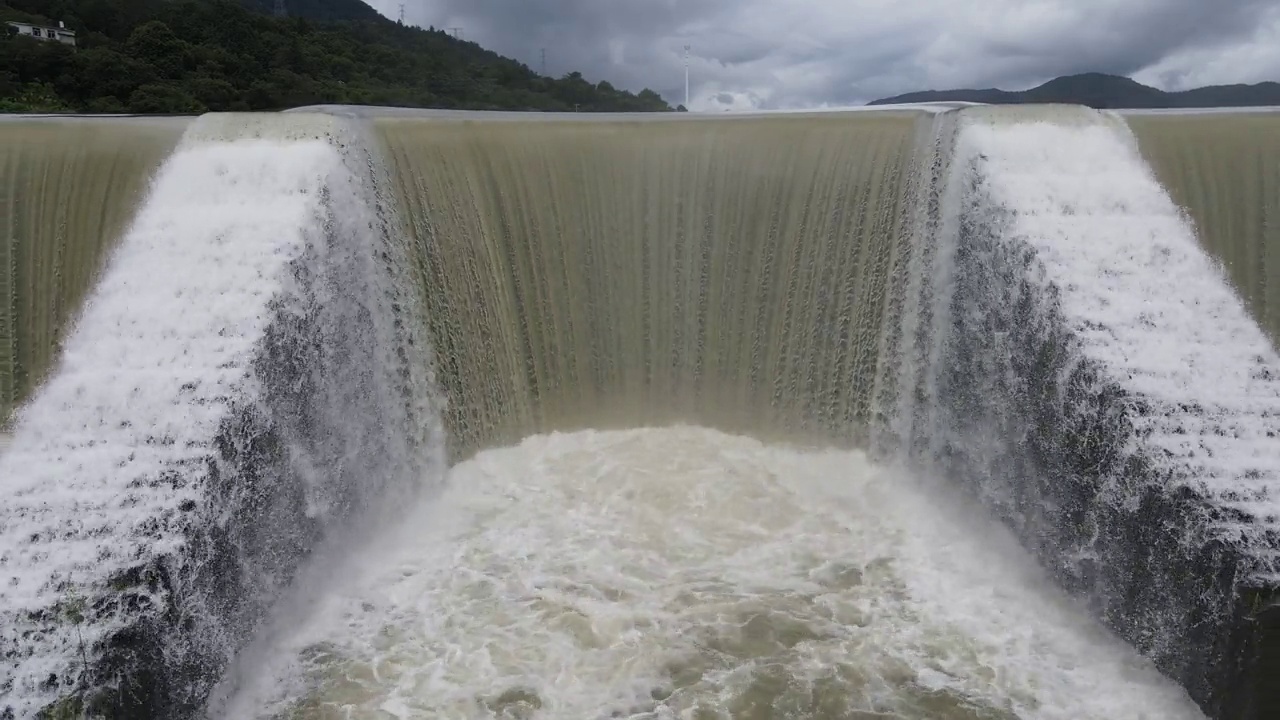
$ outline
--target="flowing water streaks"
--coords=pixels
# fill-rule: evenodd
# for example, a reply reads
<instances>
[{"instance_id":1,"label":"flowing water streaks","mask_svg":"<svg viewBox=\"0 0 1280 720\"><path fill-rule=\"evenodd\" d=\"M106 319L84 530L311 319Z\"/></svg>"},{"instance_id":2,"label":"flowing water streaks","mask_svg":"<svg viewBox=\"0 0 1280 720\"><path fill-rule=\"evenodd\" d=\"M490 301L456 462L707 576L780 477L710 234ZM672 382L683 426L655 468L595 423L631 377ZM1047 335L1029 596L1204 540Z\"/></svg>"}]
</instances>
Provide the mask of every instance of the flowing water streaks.
<instances>
[{"instance_id":1,"label":"flowing water streaks","mask_svg":"<svg viewBox=\"0 0 1280 720\"><path fill-rule=\"evenodd\" d=\"M1139 142L1142 151L1171 195L1194 222L1203 245L1224 264L1232 281L1258 321L1270 333L1273 344L1280 346L1280 114L1240 112L1184 115L1156 114L1133 114L1125 117Z\"/></svg>"},{"instance_id":2,"label":"flowing water streaks","mask_svg":"<svg viewBox=\"0 0 1280 720\"><path fill-rule=\"evenodd\" d=\"M536 431L688 421L788 439L847 445L867 436L875 379L885 359L876 353L890 313L891 262L905 240L904 187L915 166L913 142L921 113L867 113L846 115L679 122L463 122L394 118L375 121L393 171L407 231L417 244L426 315L451 403L446 415L458 458L493 443L509 443Z\"/></svg>"},{"instance_id":3,"label":"flowing water streaks","mask_svg":"<svg viewBox=\"0 0 1280 720\"><path fill-rule=\"evenodd\" d=\"M315 613L274 623L294 642L259 668L247 656L226 715L433 712L462 717L620 714L654 718L700 709L741 715L899 713L912 718L1196 716L1149 667L1052 593L1037 591L1046 580L979 523L950 527L957 509L934 510L914 477L871 466L848 447L868 446L877 428L911 432L910 454L980 449L975 467L985 479L992 453L1053 437L1069 447L1070 463L1020 464L1014 513L989 486L978 493L1037 551L1052 576L1092 600L1091 566L1142 584L1127 560L1089 553L1106 530L1131 531L1116 547L1164 551L1161 522L1180 528L1193 551L1209 526L1227 558L1228 577L1269 581L1275 355L1145 168L1118 119L1075 108L968 110L935 118L901 111L654 122L470 122L465 117L208 116L191 128L70 335L61 369L19 415L13 447L0 458L0 598L23 611L12 667L25 710L57 692L36 687L44 672L70 687L81 678L73 629L49 621L63 592L114 590L129 556L162 557L183 585L125 596L156 599L170 592L198 617L214 605L216 659L187 675L193 704L335 518L384 494L417 509L411 522L377 535L370 555L352 545L358 566L317 589ZM1074 421L1093 399L1056 393L1077 368L1124 403L1129 433L1104 436ZM1188 610L1181 595L1150 605L1157 582L1105 609L1113 629ZM1129 512L1159 521L1131 527L1120 520L1070 548L1046 539L1093 511ZM1161 478L1126 474L1109 492L1057 505L1060 490L1114 481L1103 461L1140 455ZM433 485L445 458L438 447L447 428L455 460L453 482L439 502L410 502L397 489ZM982 427L955 401L991 390L1010 424ZM756 441L695 428L541 436L544 431L664 425L683 421L754 435ZM1185 517L1151 515L1142 504L1156 494L1184 488ZM1124 636L1159 659L1161 648L1186 638L1166 627ZM138 615L106 612L90 628L95 643ZM1213 663L1217 646L1179 653ZM789 440L809 450L783 450L758 441Z\"/></svg>"},{"instance_id":4,"label":"flowing water streaks","mask_svg":"<svg viewBox=\"0 0 1280 720\"><path fill-rule=\"evenodd\" d=\"M4 426L9 415L36 388L56 360L57 349L80 310L84 296L90 291L108 254L130 222L153 172L175 145L189 120L175 118L152 120L101 119L11 119L0 122L0 246L0 427Z\"/></svg>"},{"instance_id":5,"label":"flowing water streaks","mask_svg":"<svg viewBox=\"0 0 1280 720\"><path fill-rule=\"evenodd\" d=\"M413 304L398 296L393 245L379 234L358 136L333 118L212 116L199 121L164 166L66 342L58 372L17 415L12 446L0 459L0 617L5 650L0 660L0 704L23 717L52 702L79 702L109 715L178 717L192 710L306 554L350 515L427 483L439 456L431 388L416 386L430 355L405 359L402 313L413 314ZM73 623L64 610L72 597L79 610Z\"/></svg>"}]
</instances>

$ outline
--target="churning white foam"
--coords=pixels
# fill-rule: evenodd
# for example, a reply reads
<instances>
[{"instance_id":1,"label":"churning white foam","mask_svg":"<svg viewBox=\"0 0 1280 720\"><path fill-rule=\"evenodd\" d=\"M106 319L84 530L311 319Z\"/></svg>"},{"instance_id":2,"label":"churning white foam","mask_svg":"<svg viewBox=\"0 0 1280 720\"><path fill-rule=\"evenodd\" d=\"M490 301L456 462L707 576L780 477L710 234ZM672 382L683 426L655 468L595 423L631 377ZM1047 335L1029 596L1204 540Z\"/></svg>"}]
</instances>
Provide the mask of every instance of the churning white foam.
<instances>
[{"instance_id":1,"label":"churning white foam","mask_svg":"<svg viewBox=\"0 0 1280 720\"><path fill-rule=\"evenodd\" d=\"M1131 416L1138 434L1157 454L1155 459L1204 496L1243 512L1251 520L1216 529L1226 538L1239 540L1280 525L1280 358L1216 264L1198 244L1193 226L1160 186L1122 126L1094 113L1081 124L968 122L957 139L956 162L971 163L984 177L993 202L1010 215L1010 236L1034 247L1039 262L1033 282L1056 287L1063 313L1088 358L1100 363L1110 376L1147 407ZM1270 543L1258 539L1244 544L1280 577L1280 564Z\"/></svg>"},{"instance_id":2,"label":"churning white foam","mask_svg":"<svg viewBox=\"0 0 1280 720\"><path fill-rule=\"evenodd\" d=\"M144 206L113 256L65 345L57 371L15 418L12 445L0 455L0 639L17 650L0 665L0 702L15 702L20 716L52 699L44 679L65 673L68 662L79 664L82 647L91 647L125 621L117 616L75 626L39 616L75 591L92 596L114 574L175 550L187 539L167 528L191 506L202 502L205 489L197 480L211 455L217 428L238 394L246 393L250 366L271 317L269 304L292 279L287 267L305 249L307 230L318 226L326 178L341 169L341 157L329 142L248 140L234 143L188 142L161 167Z\"/></svg>"},{"instance_id":3,"label":"churning white foam","mask_svg":"<svg viewBox=\"0 0 1280 720\"><path fill-rule=\"evenodd\" d=\"M280 644L218 717L473 718L848 718L1177 720L1202 717L1181 691L1061 596L1004 532L977 519L956 497L873 465L859 452L789 450L708 430L688 427L536 436L510 449L487 451L453 469L448 489L363 550L352 573L333 584Z\"/></svg>"}]
</instances>

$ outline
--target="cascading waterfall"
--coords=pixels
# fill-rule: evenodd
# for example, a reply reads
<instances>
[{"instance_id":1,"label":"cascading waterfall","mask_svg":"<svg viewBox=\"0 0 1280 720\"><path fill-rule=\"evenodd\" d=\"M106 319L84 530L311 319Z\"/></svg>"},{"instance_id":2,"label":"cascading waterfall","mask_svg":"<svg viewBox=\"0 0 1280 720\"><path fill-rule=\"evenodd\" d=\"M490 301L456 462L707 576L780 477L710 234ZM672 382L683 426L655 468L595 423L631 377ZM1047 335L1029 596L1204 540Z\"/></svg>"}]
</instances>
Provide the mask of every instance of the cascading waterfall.
<instances>
[{"instance_id":1,"label":"cascading waterfall","mask_svg":"<svg viewBox=\"0 0 1280 720\"><path fill-rule=\"evenodd\" d=\"M1140 160L1135 142L1115 119L1082 110L1030 117L980 110L969 113L957 140L945 214L958 218L953 234L938 235L954 255L948 318L933 341L940 362L927 374L938 383L930 424L915 434L929 437L924 461L971 488L1014 529L1063 586L1087 598L1100 616L1178 682L1214 717L1266 717L1259 703L1276 701L1262 681L1274 638L1264 644L1277 568L1276 495L1280 481L1280 363L1268 340L1197 241L1192 228Z\"/></svg>"},{"instance_id":2,"label":"cascading waterfall","mask_svg":"<svg viewBox=\"0 0 1280 720\"><path fill-rule=\"evenodd\" d=\"M141 120L109 119L10 119L0 119L0 177L4 191L0 198L0 432L4 432L10 414L43 379L54 358L56 348L98 275L101 264L143 195L147 178L172 150L188 121L180 118Z\"/></svg>"},{"instance_id":3,"label":"cascading waterfall","mask_svg":"<svg viewBox=\"0 0 1280 720\"><path fill-rule=\"evenodd\" d=\"M1166 188L1194 222L1205 247L1221 261L1255 317L1270 334L1274 344L1280 346L1280 283L1275 279L1280 267L1280 146L1276 131L1276 112L1235 112L1186 115L1137 113L1126 116L1144 154Z\"/></svg>"},{"instance_id":4,"label":"cascading waterfall","mask_svg":"<svg viewBox=\"0 0 1280 720\"><path fill-rule=\"evenodd\" d=\"M406 358L416 322L395 242L376 215L375 178L358 134L335 118L211 116L198 121L158 173L144 207L127 231L64 348L58 372L18 414L12 449L0 458L0 477L6 501L0 509L0 557L8 580L0 593L5 652L4 705L22 718L43 707L59 713L114 717L183 717L197 713L211 685L305 556L330 530L371 505L413 493L441 459L421 365Z\"/></svg>"},{"instance_id":5,"label":"cascading waterfall","mask_svg":"<svg viewBox=\"0 0 1280 720\"><path fill-rule=\"evenodd\" d=\"M59 367L15 417L12 447L0 453L0 617L5 632L0 706L23 718L42 708L119 717L195 717L214 688L213 717L385 716L538 717L893 713L939 719L1196 717L1170 676L1213 718L1265 719L1275 586L1280 368L1274 349L1148 168L1122 120L1077 108L972 109L955 112L870 112L739 118L538 120L344 110L335 115L207 116L195 122L160 172L63 347ZM1010 539L1147 660L1128 652L1069 601L1034 590L1043 580ZM294 578L331 569L325 546L355 553L326 587L288 587ZM974 520L970 500L1004 521L1009 537Z\"/></svg>"},{"instance_id":6,"label":"cascading waterfall","mask_svg":"<svg viewBox=\"0 0 1280 720\"><path fill-rule=\"evenodd\" d=\"M376 121L395 175L407 228L420 254L425 309L451 404L446 414L457 457L537 431L689 421L768 437L848 446L865 437L885 359L877 350L887 318L891 267L906 250L904 191L915 159L912 143L921 114L871 113L861 115L658 123L632 121L480 123L395 118Z\"/></svg>"}]
</instances>

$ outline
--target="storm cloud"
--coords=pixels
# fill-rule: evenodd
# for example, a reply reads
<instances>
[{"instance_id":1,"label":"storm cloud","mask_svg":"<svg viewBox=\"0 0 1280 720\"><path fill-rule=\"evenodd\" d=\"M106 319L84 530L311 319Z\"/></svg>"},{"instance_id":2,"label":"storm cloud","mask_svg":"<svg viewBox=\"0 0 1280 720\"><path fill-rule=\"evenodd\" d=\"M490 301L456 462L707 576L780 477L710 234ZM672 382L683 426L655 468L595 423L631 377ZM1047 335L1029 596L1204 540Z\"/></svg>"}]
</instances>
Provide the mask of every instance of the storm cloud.
<instances>
[{"instance_id":1,"label":"storm cloud","mask_svg":"<svg viewBox=\"0 0 1280 720\"><path fill-rule=\"evenodd\" d=\"M1272 0L763 0L404 0L406 23L458 29L461 36L541 70L544 49L547 74L559 76L575 69L594 81L605 80L635 92L648 86L673 104L684 102L684 45L690 45L691 107L695 110L817 107L861 104L872 99L916 90L967 87L1025 88L1063 74L1092 71L1120 74L1169 90L1215 84L1280 79L1280 3ZM399 12L399 0L372 0L371 4L392 18Z\"/></svg>"}]
</instances>

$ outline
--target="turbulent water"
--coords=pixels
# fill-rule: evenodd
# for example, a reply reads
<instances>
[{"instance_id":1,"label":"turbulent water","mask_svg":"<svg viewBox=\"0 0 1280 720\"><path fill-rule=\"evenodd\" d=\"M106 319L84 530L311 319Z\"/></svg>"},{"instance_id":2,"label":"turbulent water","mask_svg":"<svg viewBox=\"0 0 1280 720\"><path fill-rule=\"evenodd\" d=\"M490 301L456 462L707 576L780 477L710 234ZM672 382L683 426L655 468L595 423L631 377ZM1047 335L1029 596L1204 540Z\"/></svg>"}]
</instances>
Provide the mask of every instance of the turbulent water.
<instances>
[{"instance_id":1,"label":"turbulent water","mask_svg":"<svg viewBox=\"0 0 1280 720\"><path fill-rule=\"evenodd\" d=\"M1201 717L1183 693L1057 594L1010 537L993 530L957 497L871 463L861 452L788 449L697 427L537 435L512 448L486 451L451 470L448 491L381 535L354 560L351 574L324 589L309 615L291 617L293 626L253 668L254 685L214 716L230 718L815 718L1165 720Z\"/></svg>"},{"instance_id":2,"label":"turbulent water","mask_svg":"<svg viewBox=\"0 0 1280 720\"><path fill-rule=\"evenodd\" d=\"M1207 248L1222 261L1237 288L1265 329L1271 334L1273 342L1280 346L1280 283L1275 279L1280 271L1280 146L1275 129L1275 113L1212 113L1182 116L1169 114L1137 114L1126 118L1141 143L1142 150L1171 194L1194 221Z\"/></svg>"},{"instance_id":3,"label":"turbulent water","mask_svg":"<svg viewBox=\"0 0 1280 720\"><path fill-rule=\"evenodd\" d=\"M0 234L0 428L10 413L42 379L56 356L56 349L97 277L99 267L142 198L149 176L176 144L188 120L175 118L154 120L0 120Z\"/></svg>"},{"instance_id":4,"label":"turbulent water","mask_svg":"<svg viewBox=\"0 0 1280 720\"><path fill-rule=\"evenodd\" d=\"M433 414L415 408L431 401L430 389L414 392L416 372L395 353L408 332L397 327L397 309L411 306L398 296L392 246L372 219L367 157L338 151L344 128L330 118L214 117L198 120L159 170L147 200L120 242L63 349L58 371L17 414L12 447L0 459L0 561L6 580L0 590L0 703L23 717L56 702L110 717L185 717L197 712L212 684L306 555L347 519L426 482L431 455L411 448L427 445Z\"/></svg>"},{"instance_id":5,"label":"turbulent water","mask_svg":"<svg viewBox=\"0 0 1280 720\"><path fill-rule=\"evenodd\" d=\"M1160 186L1142 151L1170 178L1196 175L1169 144L1183 130L1131 131L1121 118L1078 108L1028 108L643 120L363 113L204 116L190 125L127 223L129 202L150 172L145 151L118 165L92 141L64 159L58 133L79 139L89 124L0 124L0 132L45 139L37 152L5 150L6 303L0 310L0 378L7 402L25 400L0 438L0 715L197 718L881 718L954 720L1188 718L1266 720L1280 658L1280 358L1257 321L1270 322L1268 272L1241 265L1273 252L1265 182L1221 185L1258 208L1242 231L1213 209L1229 200ZM79 211L15 200L42 187ZM77 197L115 208L96 225ZM38 363L59 362L37 389Z\"/></svg>"},{"instance_id":6,"label":"turbulent water","mask_svg":"<svg viewBox=\"0 0 1280 720\"><path fill-rule=\"evenodd\" d=\"M920 151L929 149L932 121L916 113L865 114L664 123L638 121L479 123L397 118L377 120L410 235L420 256L426 318L440 359L454 457L538 431L685 421L766 436L849 443L866 437L889 365L882 338L898 314L891 297L900 263L911 254L912 184Z\"/></svg>"}]
</instances>

